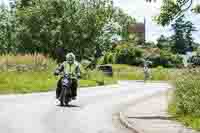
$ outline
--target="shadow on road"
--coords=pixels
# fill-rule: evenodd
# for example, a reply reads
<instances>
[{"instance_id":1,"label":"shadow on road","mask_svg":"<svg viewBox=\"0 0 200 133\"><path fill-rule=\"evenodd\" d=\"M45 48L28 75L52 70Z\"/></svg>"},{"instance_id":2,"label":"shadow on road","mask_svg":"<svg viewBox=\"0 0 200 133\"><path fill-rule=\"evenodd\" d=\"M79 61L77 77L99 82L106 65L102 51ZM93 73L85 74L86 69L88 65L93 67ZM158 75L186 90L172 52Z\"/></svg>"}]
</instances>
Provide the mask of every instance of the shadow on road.
<instances>
[{"instance_id":1,"label":"shadow on road","mask_svg":"<svg viewBox=\"0 0 200 133\"><path fill-rule=\"evenodd\" d=\"M166 120L171 120L176 118L177 117L172 117L158 116L140 116L142 117L138 116L140 117L127 117L130 119L144 119L151 120L155 119Z\"/></svg>"},{"instance_id":2,"label":"shadow on road","mask_svg":"<svg viewBox=\"0 0 200 133\"><path fill-rule=\"evenodd\" d=\"M75 108L81 108L81 106L76 105L72 105L72 104L61 106L60 104L56 106L62 107Z\"/></svg>"}]
</instances>

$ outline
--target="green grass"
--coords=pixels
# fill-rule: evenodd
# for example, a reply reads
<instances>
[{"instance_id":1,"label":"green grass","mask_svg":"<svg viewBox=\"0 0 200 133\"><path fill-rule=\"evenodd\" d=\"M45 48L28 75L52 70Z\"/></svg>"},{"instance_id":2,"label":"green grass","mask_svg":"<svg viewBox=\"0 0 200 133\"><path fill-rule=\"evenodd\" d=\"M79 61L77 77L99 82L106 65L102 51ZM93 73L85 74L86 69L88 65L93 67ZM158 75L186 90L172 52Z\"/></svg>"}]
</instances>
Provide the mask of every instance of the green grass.
<instances>
[{"instance_id":1,"label":"green grass","mask_svg":"<svg viewBox=\"0 0 200 133\"><path fill-rule=\"evenodd\" d=\"M24 93L37 92L41 92L48 91L54 88L55 88L56 82L56 78L51 74L53 73L47 72L42 71L40 72L2 72L0 75L0 92L1 94L8 93Z\"/></svg>"},{"instance_id":2,"label":"green grass","mask_svg":"<svg viewBox=\"0 0 200 133\"><path fill-rule=\"evenodd\" d=\"M143 68L141 67L135 67L127 65L120 65L116 64L118 65L112 65L113 67L114 72L114 76L116 79L123 80L144 80L144 75ZM177 69L172 69L174 68L169 69L161 67L156 67L158 68L154 68L150 69L150 76L151 76L150 80L161 80L168 81L176 79L177 75L179 75L185 70Z\"/></svg>"},{"instance_id":3,"label":"green grass","mask_svg":"<svg viewBox=\"0 0 200 133\"><path fill-rule=\"evenodd\" d=\"M173 119L181 123L187 127L189 127L198 131L200 131L200 117L196 117L188 114L189 115L177 114L177 112L176 105L174 104L170 104L168 108L168 111L170 115L174 117Z\"/></svg>"},{"instance_id":4,"label":"green grass","mask_svg":"<svg viewBox=\"0 0 200 133\"><path fill-rule=\"evenodd\" d=\"M23 93L40 92L44 92L52 90L56 88L58 77L53 76L53 72L56 67L56 63L51 59L47 57L43 56L39 54L33 55L21 55L13 56L15 55L4 56L0 56L0 94L15 93ZM151 80L155 80L174 81L174 85L176 89L172 97L168 110L170 115L175 116L176 120L180 122L189 127L199 130L200 128L200 72L189 72L185 73L186 70L182 69L168 69L161 67L150 69ZM114 64L113 67L114 76L112 77L105 76L103 73L96 70L85 70L83 73L83 78L79 82L79 87L89 87L102 85L115 84L119 80L143 80L144 78L143 68L139 67L135 67L127 65L120 65ZM28 69L22 71L15 68L19 67L16 65L24 65L28 67ZM8 56L8 62L6 60ZM44 68L42 67L47 66Z\"/></svg>"},{"instance_id":5,"label":"green grass","mask_svg":"<svg viewBox=\"0 0 200 133\"><path fill-rule=\"evenodd\" d=\"M168 111L170 115L175 116L176 120L182 123L187 126L197 130L200 130L200 72L198 68L196 69L191 69L186 71L179 76L177 74L177 79L173 82L175 89L171 96L172 97L170 103L169 101L169 106Z\"/></svg>"},{"instance_id":6,"label":"green grass","mask_svg":"<svg viewBox=\"0 0 200 133\"><path fill-rule=\"evenodd\" d=\"M79 83L79 87L91 87L99 85L98 84L96 81L92 80L80 80Z\"/></svg>"},{"instance_id":7,"label":"green grass","mask_svg":"<svg viewBox=\"0 0 200 133\"><path fill-rule=\"evenodd\" d=\"M23 93L40 92L44 92L52 90L54 90L56 87L57 82L59 77L55 77L52 72L44 71L40 71L42 72L2 72L0 75L0 94L17 93ZM113 84L116 82L110 78L104 77L104 79L100 80L104 83L101 83L100 81L89 79L83 79L79 81L79 87L90 87L94 86L103 85Z\"/></svg>"},{"instance_id":8,"label":"green grass","mask_svg":"<svg viewBox=\"0 0 200 133\"><path fill-rule=\"evenodd\" d=\"M4 55L0 56L0 94L15 93L25 93L38 92L42 92L49 91L56 88L58 77L56 78L53 74L53 72L57 66L54 60L48 57L46 57L40 54L17 55L15 55L9 54L11 55ZM112 84L116 83L116 80L112 78L105 76L102 72L94 71L90 71L92 70L88 71L83 72L85 76L84 78L80 80L80 82L79 86L82 87L86 87L102 85Z\"/></svg>"}]
</instances>

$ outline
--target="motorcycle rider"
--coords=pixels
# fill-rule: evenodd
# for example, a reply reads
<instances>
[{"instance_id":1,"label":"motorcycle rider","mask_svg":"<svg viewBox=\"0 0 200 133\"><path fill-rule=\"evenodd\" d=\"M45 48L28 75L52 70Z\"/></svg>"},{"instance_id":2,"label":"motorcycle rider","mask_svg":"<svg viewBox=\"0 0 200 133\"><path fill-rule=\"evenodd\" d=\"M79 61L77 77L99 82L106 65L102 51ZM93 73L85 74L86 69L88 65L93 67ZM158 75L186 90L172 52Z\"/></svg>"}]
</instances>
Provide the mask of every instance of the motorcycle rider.
<instances>
[{"instance_id":1,"label":"motorcycle rider","mask_svg":"<svg viewBox=\"0 0 200 133\"><path fill-rule=\"evenodd\" d=\"M70 75L70 77L72 80L71 88L72 90L72 99L75 100L77 95L78 81L78 80L80 77L80 68L79 64L76 60L75 55L72 53L68 53L66 56L66 62L65 60L62 64L61 63L58 67L55 72L55 74L58 73L64 72ZM60 92L61 92L62 80L63 77L61 77L58 82L57 85L56 94L56 98L59 98Z\"/></svg>"}]
</instances>

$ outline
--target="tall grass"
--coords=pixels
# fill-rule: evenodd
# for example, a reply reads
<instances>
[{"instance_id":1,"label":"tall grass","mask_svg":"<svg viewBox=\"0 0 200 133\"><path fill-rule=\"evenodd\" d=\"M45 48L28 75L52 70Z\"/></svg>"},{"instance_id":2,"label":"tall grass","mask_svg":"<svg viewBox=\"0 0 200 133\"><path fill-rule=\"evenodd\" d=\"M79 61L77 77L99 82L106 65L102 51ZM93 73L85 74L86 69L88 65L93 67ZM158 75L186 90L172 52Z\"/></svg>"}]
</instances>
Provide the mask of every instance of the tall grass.
<instances>
[{"instance_id":1,"label":"tall grass","mask_svg":"<svg viewBox=\"0 0 200 133\"><path fill-rule=\"evenodd\" d=\"M24 93L35 92L39 92L51 90L55 88L56 82L56 77L54 77L52 73L48 71L34 72L23 72L19 73L19 72L14 71L12 72L2 72L0 75L0 93Z\"/></svg>"},{"instance_id":2,"label":"tall grass","mask_svg":"<svg viewBox=\"0 0 200 133\"><path fill-rule=\"evenodd\" d=\"M0 93L24 93L35 92L48 91L56 88L57 81L59 77L56 78L53 74L54 71L57 66L54 60L48 57L44 56L40 54L14 55L9 54L11 55L4 55L0 56ZM80 80L80 87L84 87L101 85L110 84L117 83L115 82L117 81L112 78L105 76L102 72L94 71L88 70L90 71L84 71L84 69L82 74L86 76L84 78Z\"/></svg>"},{"instance_id":3,"label":"tall grass","mask_svg":"<svg viewBox=\"0 0 200 133\"><path fill-rule=\"evenodd\" d=\"M186 125L196 129L200 130L200 69L196 68L198 69L191 69L186 71L179 76L177 76L177 78L174 82L175 89L173 95L172 94L172 99L169 105L169 110L170 114L175 115L179 121L180 121Z\"/></svg>"},{"instance_id":4,"label":"tall grass","mask_svg":"<svg viewBox=\"0 0 200 133\"><path fill-rule=\"evenodd\" d=\"M116 79L123 80L144 80L144 72L142 67L135 67L127 65L113 65L114 75ZM174 68L169 69L161 67L156 67L158 68L154 68L150 69L150 79L148 80L159 80L170 81L176 79L177 75L179 75L185 70L181 69L172 69Z\"/></svg>"},{"instance_id":5,"label":"tall grass","mask_svg":"<svg viewBox=\"0 0 200 133\"><path fill-rule=\"evenodd\" d=\"M175 89L173 97L173 101L176 105L176 113L179 114L191 114L194 116L200 117L200 73L199 69L193 69L192 71L190 70L187 71L180 76L178 76L176 80L174 82Z\"/></svg>"},{"instance_id":6,"label":"tall grass","mask_svg":"<svg viewBox=\"0 0 200 133\"><path fill-rule=\"evenodd\" d=\"M103 72L95 70L88 70L83 78L83 79L88 80L90 80L92 82L96 82L97 85L103 85L112 84L116 83L116 79L113 77L106 76Z\"/></svg>"},{"instance_id":7,"label":"tall grass","mask_svg":"<svg viewBox=\"0 0 200 133\"><path fill-rule=\"evenodd\" d=\"M55 61L52 59L41 54L27 54L23 55L19 54L16 55L10 54L6 55L1 55L0 58L0 71L6 71L4 70L13 71L29 71L34 70L34 71L38 70L51 69L55 66Z\"/></svg>"},{"instance_id":8,"label":"tall grass","mask_svg":"<svg viewBox=\"0 0 200 133\"><path fill-rule=\"evenodd\" d=\"M56 83L56 79L53 75L53 70L55 69L56 65L55 61L52 59L48 57L46 57L41 54L30 54L22 55L18 54L16 55L11 54L7 55L1 55L0 58L0 93L26 93L30 92L47 91L52 89L55 88Z\"/></svg>"}]
</instances>

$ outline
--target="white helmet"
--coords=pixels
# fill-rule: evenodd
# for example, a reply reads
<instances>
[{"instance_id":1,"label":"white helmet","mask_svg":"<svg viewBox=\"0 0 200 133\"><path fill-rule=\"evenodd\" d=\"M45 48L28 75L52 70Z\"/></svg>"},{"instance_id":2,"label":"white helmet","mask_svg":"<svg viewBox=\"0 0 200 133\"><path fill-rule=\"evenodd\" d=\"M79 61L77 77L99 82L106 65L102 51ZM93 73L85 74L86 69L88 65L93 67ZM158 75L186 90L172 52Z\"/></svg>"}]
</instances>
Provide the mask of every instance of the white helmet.
<instances>
[{"instance_id":1,"label":"white helmet","mask_svg":"<svg viewBox=\"0 0 200 133\"><path fill-rule=\"evenodd\" d=\"M72 53L68 53L66 56L66 61L71 64L73 64L75 61L75 55Z\"/></svg>"}]
</instances>

